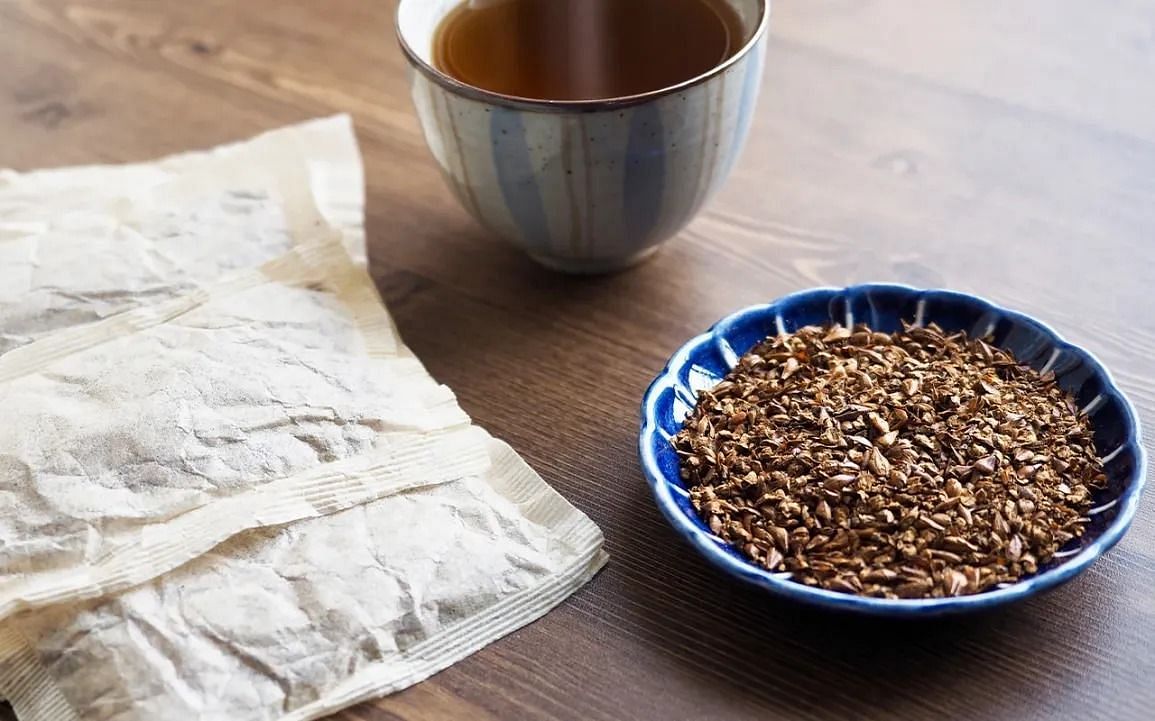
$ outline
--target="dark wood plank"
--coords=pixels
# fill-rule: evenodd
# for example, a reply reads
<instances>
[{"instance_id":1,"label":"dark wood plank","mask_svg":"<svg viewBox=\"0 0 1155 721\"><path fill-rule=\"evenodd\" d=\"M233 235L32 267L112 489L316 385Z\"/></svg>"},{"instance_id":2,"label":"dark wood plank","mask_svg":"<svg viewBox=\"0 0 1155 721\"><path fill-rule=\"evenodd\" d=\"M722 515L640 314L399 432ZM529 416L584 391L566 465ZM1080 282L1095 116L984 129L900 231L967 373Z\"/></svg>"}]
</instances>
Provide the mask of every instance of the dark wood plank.
<instances>
[{"instance_id":1,"label":"dark wood plank","mask_svg":"<svg viewBox=\"0 0 1155 721\"><path fill-rule=\"evenodd\" d=\"M720 197L651 263L618 276L578 280L548 274L475 228L442 186L409 108L402 63L391 36L393 1L227 0L14 0L0 5L0 165L19 167L130 160L221 142L312 116L346 110L356 117L369 172L369 224L373 272L410 345L480 423L511 442L544 476L604 528L613 560L597 579L556 612L417 687L337 716L340 721L474 719L718 719L969 718L1000 719L1147 718L1155 699L1154 517L1145 507L1122 544L1075 583L1037 600L994 614L925 624L892 624L808 612L727 582L677 541L652 507L636 461L637 400L649 379L681 341L737 307L812 285L891 279L975 291L1039 316L1104 358L1149 423L1155 416L1155 325L1145 285L1155 265L1155 85L1155 1L934 3L778 1L762 103L746 153Z\"/></svg>"}]
</instances>

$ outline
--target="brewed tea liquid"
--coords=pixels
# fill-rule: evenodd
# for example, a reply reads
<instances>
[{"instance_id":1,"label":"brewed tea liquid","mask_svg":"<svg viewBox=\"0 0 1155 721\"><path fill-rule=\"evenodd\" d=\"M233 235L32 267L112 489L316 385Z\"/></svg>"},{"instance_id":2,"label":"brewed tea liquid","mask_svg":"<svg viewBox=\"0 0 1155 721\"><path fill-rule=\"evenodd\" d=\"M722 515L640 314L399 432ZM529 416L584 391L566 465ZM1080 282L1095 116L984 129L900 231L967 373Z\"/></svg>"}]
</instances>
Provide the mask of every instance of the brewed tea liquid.
<instances>
[{"instance_id":1,"label":"brewed tea liquid","mask_svg":"<svg viewBox=\"0 0 1155 721\"><path fill-rule=\"evenodd\" d=\"M674 85L711 70L739 50L744 39L738 15L725 0L467 0L444 19L435 37L434 64L442 71L462 82L500 93L527 98L557 100L605 99L643 93Z\"/></svg>"}]
</instances>

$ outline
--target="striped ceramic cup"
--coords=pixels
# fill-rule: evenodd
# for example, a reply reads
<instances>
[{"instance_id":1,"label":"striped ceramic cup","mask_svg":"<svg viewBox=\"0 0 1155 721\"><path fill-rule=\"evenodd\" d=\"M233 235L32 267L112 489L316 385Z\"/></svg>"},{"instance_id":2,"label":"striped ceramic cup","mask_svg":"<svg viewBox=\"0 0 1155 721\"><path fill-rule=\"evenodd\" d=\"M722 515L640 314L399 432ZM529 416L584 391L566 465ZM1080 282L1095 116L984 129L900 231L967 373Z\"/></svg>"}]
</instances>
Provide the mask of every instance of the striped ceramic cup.
<instances>
[{"instance_id":1,"label":"striped ceramic cup","mask_svg":"<svg viewBox=\"0 0 1155 721\"><path fill-rule=\"evenodd\" d=\"M591 101L556 101L515 98L466 85L439 71L432 63L434 36L440 21L463 0L401 0L397 17L397 33L411 67L412 95L426 139L453 192L469 212L489 231L518 245L544 265L567 272L586 273L613 271L640 261L684 226L727 177L748 132L763 69L770 0L728 0L742 21L747 41L735 55L705 74L670 87L635 96Z\"/></svg>"}]
</instances>

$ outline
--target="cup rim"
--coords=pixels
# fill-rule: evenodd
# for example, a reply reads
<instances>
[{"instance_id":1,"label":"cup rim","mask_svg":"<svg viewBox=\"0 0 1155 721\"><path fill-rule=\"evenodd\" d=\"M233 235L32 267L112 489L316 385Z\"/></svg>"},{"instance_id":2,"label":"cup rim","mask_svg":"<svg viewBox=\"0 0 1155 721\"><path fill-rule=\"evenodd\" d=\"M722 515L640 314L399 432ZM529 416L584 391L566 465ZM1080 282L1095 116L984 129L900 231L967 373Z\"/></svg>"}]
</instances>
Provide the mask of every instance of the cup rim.
<instances>
[{"instance_id":1,"label":"cup rim","mask_svg":"<svg viewBox=\"0 0 1155 721\"><path fill-rule=\"evenodd\" d=\"M418 0L402 0L394 17L394 28L400 47L411 65L436 84L459 95L493 105L546 112L595 112L618 109L643 103L680 92L703 83L721 74L747 56L768 31L772 0L758 0L759 14L758 24L750 38L739 50L721 63L701 74L676 84L638 94L608 98L573 100L554 100L530 98L491 91L459 81L421 59L408 43L400 26L401 5Z\"/></svg>"}]
</instances>

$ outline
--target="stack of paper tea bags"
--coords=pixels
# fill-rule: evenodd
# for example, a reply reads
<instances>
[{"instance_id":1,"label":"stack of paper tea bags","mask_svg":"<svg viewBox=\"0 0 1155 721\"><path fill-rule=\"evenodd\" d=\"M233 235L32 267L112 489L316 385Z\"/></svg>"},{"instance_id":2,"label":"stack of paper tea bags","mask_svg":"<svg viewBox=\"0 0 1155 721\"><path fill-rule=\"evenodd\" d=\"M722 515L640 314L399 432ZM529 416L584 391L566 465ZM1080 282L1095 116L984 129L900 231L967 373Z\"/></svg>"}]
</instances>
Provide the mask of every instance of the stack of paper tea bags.
<instances>
[{"instance_id":1,"label":"stack of paper tea bags","mask_svg":"<svg viewBox=\"0 0 1155 721\"><path fill-rule=\"evenodd\" d=\"M606 560L598 528L545 484L511 449L472 424L448 389L436 383L401 341L364 268L363 187L359 157L348 118L339 117L276 131L241 144L141 165L0 174L0 648L0 693L25 721L305 721L417 682L548 611L592 576Z\"/></svg>"}]
</instances>

